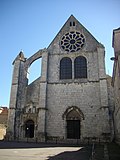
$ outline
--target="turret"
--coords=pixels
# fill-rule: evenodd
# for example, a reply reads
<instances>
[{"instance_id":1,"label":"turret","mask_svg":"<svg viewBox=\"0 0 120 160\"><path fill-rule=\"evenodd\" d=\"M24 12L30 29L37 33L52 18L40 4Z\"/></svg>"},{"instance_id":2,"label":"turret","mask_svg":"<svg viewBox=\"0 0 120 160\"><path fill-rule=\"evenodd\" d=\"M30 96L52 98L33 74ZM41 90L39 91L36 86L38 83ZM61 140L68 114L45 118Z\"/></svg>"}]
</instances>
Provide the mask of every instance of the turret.
<instances>
[{"instance_id":1,"label":"turret","mask_svg":"<svg viewBox=\"0 0 120 160\"><path fill-rule=\"evenodd\" d=\"M24 70L24 64L26 60L22 51L20 51L20 52L13 62L14 67L13 72L12 83L11 88L10 99L9 110L8 119L8 123L7 136L12 139L16 139L17 135L15 125L18 122L16 122L19 118L18 119L19 115L19 114L21 107L21 102L20 104L22 89L22 85Z\"/></svg>"}]
</instances>

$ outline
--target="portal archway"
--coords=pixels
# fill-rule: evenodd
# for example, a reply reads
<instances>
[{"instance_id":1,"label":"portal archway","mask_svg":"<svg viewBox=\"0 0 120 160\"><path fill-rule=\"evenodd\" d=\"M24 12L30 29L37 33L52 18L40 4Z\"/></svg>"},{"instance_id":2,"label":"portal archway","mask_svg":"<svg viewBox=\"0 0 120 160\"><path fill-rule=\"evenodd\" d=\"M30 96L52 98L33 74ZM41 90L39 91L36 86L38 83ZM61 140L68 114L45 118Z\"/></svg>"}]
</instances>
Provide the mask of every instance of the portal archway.
<instances>
[{"instance_id":1,"label":"portal archway","mask_svg":"<svg viewBox=\"0 0 120 160\"><path fill-rule=\"evenodd\" d=\"M25 137L29 138L33 138L34 136L34 121L32 120L27 120L25 123Z\"/></svg>"},{"instance_id":2,"label":"portal archway","mask_svg":"<svg viewBox=\"0 0 120 160\"><path fill-rule=\"evenodd\" d=\"M66 117L66 125L67 123L66 133L67 139L80 139L81 131L81 120L84 119L84 115L83 114L80 110L79 108L74 106L75 107L69 107L65 112L63 116L64 117Z\"/></svg>"}]
</instances>

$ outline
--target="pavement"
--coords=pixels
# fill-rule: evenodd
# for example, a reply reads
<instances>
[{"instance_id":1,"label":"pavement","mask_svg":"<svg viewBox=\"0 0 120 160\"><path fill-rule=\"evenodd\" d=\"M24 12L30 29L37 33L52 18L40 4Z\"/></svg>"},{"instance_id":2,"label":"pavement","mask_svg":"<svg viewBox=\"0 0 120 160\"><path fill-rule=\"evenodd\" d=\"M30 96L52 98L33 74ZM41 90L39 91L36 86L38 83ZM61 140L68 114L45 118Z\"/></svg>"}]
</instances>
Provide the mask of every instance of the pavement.
<instances>
[{"instance_id":1,"label":"pavement","mask_svg":"<svg viewBox=\"0 0 120 160\"><path fill-rule=\"evenodd\" d=\"M92 145L85 145L75 144L77 145L71 144L66 144L40 143L14 142L0 141L0 160L23 160L27 159L32 160L120 160L120 146L115 143L97 144L94 145L93 156L94 157L91 157L92 153Z\"/></svg>"},{"instance_id":2,"label":"pavement","mask_svg":"<svg viewBox=\"0 0 120 160\"><path fill-rule=\"evenodd\" d=\"M77 145L55 144L35 143L29 143L13 142L9 142L1 141L0 144L0 160L23 160L27 159L32 160L89 160L91 153L91 146L85 145Z\"/></svg>"},{"instance_id":3,"label":"pavement","mask_svg":"<svg viewBox=\"0 0 120 160\"><path fill-rule=\"evenodd\" d=\"M115 143L111 143L107 145L108 149L109 160L120 160L120 145L119 145Z\"/></svg>"},{"instance_id":4,"label":"pavement","mask_svg":"<svg viewBox=\"0 0 120 160\"><path fill-rule=\"evenodd\" d=\"M120 160L120 146L118 144L114 143L105 143L100 145L98 144L95 145L94 155L92 159L93 160Z\"/></svg>"}]
</instances>

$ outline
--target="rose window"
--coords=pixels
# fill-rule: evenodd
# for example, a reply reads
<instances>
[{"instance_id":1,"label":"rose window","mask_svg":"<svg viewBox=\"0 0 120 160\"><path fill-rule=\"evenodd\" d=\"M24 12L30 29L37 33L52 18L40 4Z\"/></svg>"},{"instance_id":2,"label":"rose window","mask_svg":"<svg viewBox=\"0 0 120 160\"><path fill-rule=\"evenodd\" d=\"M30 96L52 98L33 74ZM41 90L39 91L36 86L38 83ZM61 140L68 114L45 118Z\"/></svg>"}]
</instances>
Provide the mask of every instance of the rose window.
<instances>
[{"instance_id":1,"label":"rose window","mask_svg":"<svg viewBox=\"0 0 120 160\"><path fill-rule=\"evenodd\" d=\"M64 35L63 36L61 40L61 48L66 51L69 52L75 52L79 50L83 47L85 42L85 38L84 38L83 34L82 34L79 32L72 31L68 33L67 33Z\"/></svg>"}]
</instances>

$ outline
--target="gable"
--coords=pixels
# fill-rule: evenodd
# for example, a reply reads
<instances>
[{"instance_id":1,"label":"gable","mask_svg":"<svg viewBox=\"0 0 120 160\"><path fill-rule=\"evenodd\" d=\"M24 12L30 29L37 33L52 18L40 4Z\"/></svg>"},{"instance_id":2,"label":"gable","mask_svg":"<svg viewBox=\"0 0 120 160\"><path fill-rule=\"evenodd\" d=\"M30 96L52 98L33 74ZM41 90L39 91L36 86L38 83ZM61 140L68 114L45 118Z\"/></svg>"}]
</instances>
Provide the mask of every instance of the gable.
<instances>
[{"instance_id":1,"label":"gable","mask_svg":"<svg viewBox=\"0 0 120 160\"><path fill-rule=\"evenodd\" d=\"M54 53L58 53L59 50L59 53L77 52L84 51L95 51L98 45L102 46L101 45L92 35L76 18L72 15L69 18L58 33L54 39L51 43L48 48L48 51Z\"/></svg>"}]
</instances>

